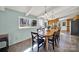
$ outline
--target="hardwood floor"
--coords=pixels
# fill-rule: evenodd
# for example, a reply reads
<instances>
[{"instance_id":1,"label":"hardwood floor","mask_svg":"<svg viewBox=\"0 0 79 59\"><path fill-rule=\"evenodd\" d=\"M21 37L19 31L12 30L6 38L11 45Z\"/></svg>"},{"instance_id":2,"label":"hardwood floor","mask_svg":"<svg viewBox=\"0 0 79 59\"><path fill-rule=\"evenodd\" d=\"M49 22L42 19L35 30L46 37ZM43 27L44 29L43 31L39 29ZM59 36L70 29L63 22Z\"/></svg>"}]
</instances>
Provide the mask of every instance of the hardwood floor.
<instances>
[{"instance_id":1,"label":"hardwood floor","mask_svg":"<svg viewBox=\"0 0 79 59\"><path fill-rule=\"evenodd\" d=\"M25 50L31 46L30 42L31 44L31 39L26 39L28 40L25 40L16 44L13 45L9 47L8 52L17 52L21 52ZM6 46L5 48L0 49L0 53L2 51L3 52L7 52L6 50L7 50Z\"/></svg>"},{"instance_id":2,"label":"hardwood floor","mask_svg":"<svg viewBox=\"0 0 79 59\"><path fill-rule=\"evenodd\" d=\"M16 44L9 47L8 51L11 52L21 52L25 50L31 46L30 42L31 44L31 39L27 39L27 40L20 42Z\"/></svg>"},{"instance_id":3,"label":"hardwood floor","mask_svg":"<svg viewBox=\"0 0 79 59\"><path fill-rule=\"evenodd\" d=\"M55 46L55 50L54 51L51 44L49 44L48 50L49 48L48 52L79 52L79 36L75 36L71 35L68 33L61 33L60 40L58 46ZM27 39L29 40L26 40L22 42L16 44L9 47L8 52L28 52L28 51L32 52L31 47L31 39ZM40 50L40 52L46 52L45 48L42 47L38 50ZM33 52L37 52L37 48L35 46ZM6 52L5 50L7 49L3 50L2 48L2 50Z\"/></svg>"}]
</instances>

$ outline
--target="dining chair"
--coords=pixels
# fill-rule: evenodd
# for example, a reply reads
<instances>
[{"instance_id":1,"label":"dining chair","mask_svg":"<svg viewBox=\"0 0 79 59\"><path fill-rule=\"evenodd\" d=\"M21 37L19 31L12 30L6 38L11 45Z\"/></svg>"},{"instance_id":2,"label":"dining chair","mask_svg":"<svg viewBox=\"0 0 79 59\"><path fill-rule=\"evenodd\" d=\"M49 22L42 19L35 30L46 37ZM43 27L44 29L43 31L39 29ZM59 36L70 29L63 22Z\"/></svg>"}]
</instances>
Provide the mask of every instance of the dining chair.
<instances>
[{"instance_id":1,"label":"dining chair","mask_svg":"<svg viewBox=\"0 0 79 59\"><path fill-rule=\"evenodd\" d=\"M37 29L37 32L39 36L45 40L44 34L45 32L45 28L41 28Z\"/></svg>"},{"instance_id":2,"label":"dining chair","mask_svg":"<svg viewBox=\"0 0 79 59\"><path fill-rule=\"evenodd\" d=\"M55 36L55 41L54 39L55 42L55 46L57 46L58 38L58 31L56 31L55 34L54 38Z\"/></svg>"},{"instance_id":3,"label":"dining chair","mask_svg":"<svg viewBox=\"0 0 79 59\"><path fill-rule=\"evenodd\" d=\"M58 43L60 39L60 30L58 30L56 34L56 37Z\"/></svg>"},{"instance_id":4,"label":"dining chair","mask_svg":"<svg viewBox=\"0 0 79 59\"><path fill-rule=\"evenodd\" d=\"M54 50L55 38L56 40L55 35L56 33L54 31L54 35L53 33L52 37L49 38L48 41L49 44L52 44L53 50Z\"/></svg>"},{"instance_id":5,"label":"dining chair","mask_svg":"<svg viewBox=\"0 0 79 59\"><path fill-rule=\"evenodd\" d=\"M37 33L31 32L32 38L32 52L33 50L33 46L36 42L37 44L38 51L37 49L38 52L39 50L39 48L44 45L44 40L42 36L41 36Z\"/></svg>"},{"instance_id":6,"label":"dining chair","mask_svg":"<svg viewBox=\"0 0 79 59\"><path fill-rule=\"evenodd\" d=\"M57 32L56 30L54 37L55 35L55 41L54 39L55 43L55 46L58 46L60 39L60 30L58 30Z\"/></svg>"},{"instance_id":7,"label":"dining chair","mask_svg":"<svg viewBox=\"0 0 79 59\"><path fill-rule=\"evenodd\" d=\"M32 40L32 50L33 52L33 47L36 42L37 42L37 33L33 32L31 32Z\"/></svg>"},{"instance_id":8,"label":"dining chair","mask_svg":"<svg viewBox=\"0 0 79 59\"><path fill-rule=\"evenodd\" d=\"M44 35L45 29L43 28L39 28L38 27L37 32L39 35Z\"/></svg>"},{"instance_id":9,"label":"dining chair","mask_svg":"<svg viewBox=\"0 0 79 59\"><path fill-rule=\"evenodd\" d=\"M42 44L45 48L45 41L44 43L45 39L44 34L45 29L43 28L39 28L38 30L37 28L38 38L38 42L42 41L43 42ZM39 48L39 46L37 47ZM37 50L39 51L39 49Z\"/></svg>"}]
</instances>

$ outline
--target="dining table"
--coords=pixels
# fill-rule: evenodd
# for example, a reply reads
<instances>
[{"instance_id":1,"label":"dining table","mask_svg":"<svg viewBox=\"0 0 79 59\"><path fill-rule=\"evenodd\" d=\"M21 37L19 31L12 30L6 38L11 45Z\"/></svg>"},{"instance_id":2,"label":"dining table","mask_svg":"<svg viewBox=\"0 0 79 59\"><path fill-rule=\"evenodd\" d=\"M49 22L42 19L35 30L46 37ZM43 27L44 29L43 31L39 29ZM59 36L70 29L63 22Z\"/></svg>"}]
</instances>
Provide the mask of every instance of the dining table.
<instances>
[{"instance_id":1,"label":"dining table","mask_svg":"<svg viewBox=\"0 0 79 59\"><path fill-rule=\"evenodd\" d=\"M54 28L54 29L47 30L45 34L44 33L45 41L45 47L48 52L48 40L52 35L53 37L54 32L58 31L58 28Z\"/></svg>"},{"instance_id":2,"label":"dining table","mask_svg":"<svg viewBox=\"0 0 79 59\"><path fill-rule=\"evenodd\" d=\"M53 36L54 32L58 31L60 29L58 28L52 28L54 29L44 30L44 34L43 35L45 38L44 43L45 41L45 48L47 52L48 50L48 39ZM36 31L35 33L37 33Z\"/></svg>"}]
</instances>

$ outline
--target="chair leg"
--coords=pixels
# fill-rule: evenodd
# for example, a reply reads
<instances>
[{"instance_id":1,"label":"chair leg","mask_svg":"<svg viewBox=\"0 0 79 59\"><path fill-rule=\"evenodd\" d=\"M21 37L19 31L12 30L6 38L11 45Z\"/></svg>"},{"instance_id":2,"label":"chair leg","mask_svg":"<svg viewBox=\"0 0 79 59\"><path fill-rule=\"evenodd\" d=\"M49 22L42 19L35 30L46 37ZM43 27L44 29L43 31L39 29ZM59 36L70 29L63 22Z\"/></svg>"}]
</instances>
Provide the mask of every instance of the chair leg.
<instances>
[{"instance_id":1,"label":"chair leg","mask_svg":"<svg viewBox=\"0 0 79 59\"><path fill-rule=\"evenodd\" d=\"M8 38L6 41L7 52L8 52L9 44Z\"/></svg>"},{"instance_id":2,"label":"chair leg","mask_svg":"<svg viewBox=\"0 0 79 59\"><path fill-rule=\"evenodd\" d=\"M54 42L52 43L53 49L54 51Z\"/></svg>"},{"instance_id":3,"label":"chair leg","mask_svg":"<svg viewBox=\"0 0 79 59\"><path fill-rule=\"evenodd\" d=\"M44 47L45 49L45 44L46 44L44 41Z\"/></svg>"},{"instance_id":4,"label":"chair leg","mask_svg":"<svg viewBox=\"0 0 79 59\"><path fill-rule=\"evenodd\" d=\"M57 41L59 45L60 38L59 36L57 40Z\"/></svg>"},{"instance_id":5,"label":"chair leg","mask_svg":"<svg viewBox=\"0 0 79 59\"><path fill-rule=\"evenodd\" d=\"M33 50L33 43L32 45L32 52Z\"/></svg>"},{"instance_id":6,"label":"chair leg","mask_svg":"<svg viewBox=\"0 0 79 59\"><path fill-rule=\"evenodd\" d=\"M59 36L59 40L60 42L60 38Z\"/></svg>"},{"instance_id":7,"label":"chair leg","mask_svg":"<svg viewBox=\"0 0 79 59\"><path fill-rule=\"evenodd\" d=\"M57 45L57 44L56 40L58 39L55 39L55 45Z\"/></svg>"},{"instance_id":8,"label":"chair leg","mask_svg":"<svg viewBox=\"0 0 79 59\"><path fill-rule=\"evenodd\" d=\"M33 48L34 42L32 42L32 50L33 52Z\"/></svg>"},{"instance_id":9,"label":"chair leg","mask_svg":"<svg viewBox=\"0 0 79 59\"><path fill-rule=\"evenodd\" d=\"M38 48L37 52L39 52L39 46L38 44Z\"/></svg>"}]
</instances>

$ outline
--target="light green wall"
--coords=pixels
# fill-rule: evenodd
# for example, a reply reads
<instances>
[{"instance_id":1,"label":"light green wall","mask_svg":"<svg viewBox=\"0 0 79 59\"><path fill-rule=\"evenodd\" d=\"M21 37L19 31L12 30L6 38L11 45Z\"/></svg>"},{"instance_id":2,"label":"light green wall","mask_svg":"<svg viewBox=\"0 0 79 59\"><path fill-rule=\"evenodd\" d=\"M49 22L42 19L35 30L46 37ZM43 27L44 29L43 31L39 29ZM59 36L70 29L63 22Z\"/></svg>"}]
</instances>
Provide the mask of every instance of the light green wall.
<instances>
[{"instance_id":1,"label":"light green wall","mask_svg":"<svg viewBox=\"0 0 79 59\"><path fill-rule=\"evenodd\" d=\"M35 31L37 29L33 28L19 29L18 26L18 17L20 16L24 16L26 14L19 12L8 9L4 10L6 11L0 11L0 34L3 34L8 33L9 37L9 44L11 45L19 42L29 38L31 37L31 31ZM4 47L5 46L3 42L2 44L0 41L0 47ZM33 17L32 18L33 20Z\"/></svg>"}]
</instances>

